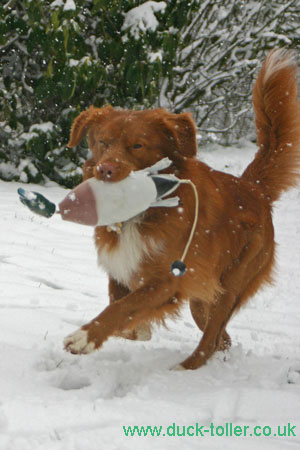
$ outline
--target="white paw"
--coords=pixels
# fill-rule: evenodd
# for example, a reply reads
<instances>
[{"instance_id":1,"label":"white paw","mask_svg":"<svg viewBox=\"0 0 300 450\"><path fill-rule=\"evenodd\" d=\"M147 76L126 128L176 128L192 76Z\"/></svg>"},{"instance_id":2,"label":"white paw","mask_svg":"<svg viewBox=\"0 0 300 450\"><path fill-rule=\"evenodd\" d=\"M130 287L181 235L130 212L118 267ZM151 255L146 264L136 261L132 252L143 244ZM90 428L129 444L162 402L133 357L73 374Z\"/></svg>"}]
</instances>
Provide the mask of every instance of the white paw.
<instances>
[{"instance_id":1,"label":"white paw","mask_svg":"<svg viewBox=\"0 0 300 450\"><path fill-rule=\"evenodd\" d=\"M86 330L85 330L80 329L68 336L64 339L64 346L65 350L71 353L76 354L86 354L90 353L95 350L95 346L94 342L88 342L88 334Z\"/></svg>"},{"instance_id":2,"label":"white paw","mask_svg":"<svg viewBox=\"0 0 300 450\"><path fill-rule=\"evenodd\" d=\"M172 367L171 368L170 370L176 371L180 371L187 370L180 364L178 364Z\"/></svg>"},{"instance_id":3,"label":"white paw","mask_svg":"<svg viewBox=\"0 0 300 450\"><path fill-rule=\"evenodd\" d=\"M137 334L137 340L140 341L147 341L151 340L152 335L150 326L146 324L139 324L136 330Z\"/></svg>"}]
</instances>

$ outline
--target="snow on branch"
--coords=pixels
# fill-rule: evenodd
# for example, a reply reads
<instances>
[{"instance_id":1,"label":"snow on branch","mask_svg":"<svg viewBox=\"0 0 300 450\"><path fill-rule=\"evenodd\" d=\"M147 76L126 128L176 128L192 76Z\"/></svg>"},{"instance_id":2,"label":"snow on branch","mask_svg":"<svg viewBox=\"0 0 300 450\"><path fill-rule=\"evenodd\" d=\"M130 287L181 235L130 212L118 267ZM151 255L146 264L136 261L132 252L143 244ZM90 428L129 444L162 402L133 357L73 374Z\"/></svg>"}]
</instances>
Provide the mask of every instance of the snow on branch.
<instances>
[{"instance_id":1,"label":"snow on branch","mask_svg":"<svg viewBox=\"0 0 300 450\"><path fill-rule=\"evenodd\" d=\"M139 39L140 35L140 32L152 31L153 32L158 28L159 23L154 13L160 12L164 12L167 5L164 1L157 2L153 1L148 1L132 9L125 14L124 22L122 27L122 31L128 31L135 39Z\"/></svg>"}]
</instances>

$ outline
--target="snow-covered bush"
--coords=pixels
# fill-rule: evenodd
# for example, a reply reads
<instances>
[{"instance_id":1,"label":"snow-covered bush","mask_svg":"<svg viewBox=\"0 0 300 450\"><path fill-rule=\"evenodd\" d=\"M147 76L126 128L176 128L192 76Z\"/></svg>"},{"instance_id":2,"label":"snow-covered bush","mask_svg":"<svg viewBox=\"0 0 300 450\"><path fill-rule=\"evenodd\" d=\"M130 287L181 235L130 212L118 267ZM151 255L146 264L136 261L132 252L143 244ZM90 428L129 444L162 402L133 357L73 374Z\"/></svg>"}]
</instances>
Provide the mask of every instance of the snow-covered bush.
<instances>
[{"instance_id":1,"label":"snow-covered bush","mask_svg":"<svg viewBox=\"0 0 300 450\"><path fill-rule=\"evenodd\" d=\"M300 38L298 31L299 23L300 3L293 0L276 0L271 2L267 0L202 0L193 0L190 5L185 22L180 31L177 48L174 55L173 78L165 77L164 91L161 90L162 102L165 106L169 106L176 112L186 109L193 111L198 127L207 133L221 134L224 142L248 133L253 121L251 101L252 85L257 71L268 50L274 47L299 48ZM249 116L251 121L249 126Z\"/></svg>"},{"instance_id":2,"label":"snow-covered bush","mask_svg":"<svg viewBox=\"0 0 300 450\"><path fill-rule=\"evenodd\" d=\"M39 182L47 177L70 187L80 180L80 168L87 150L83 147L76 151L65 148L73 118L90 104L100 106L109 103L115 106L134 108L165 107L175 112L186 110L192 111L203 137L219 135L224 143L248 132L247 118L251 109L251 88L256 70L267 49L274 46L299 47L300 42L298 30L300 7L298 0L247 0L176 0L154 1L132 0L8 0L0 9L0 178Z\"/></svg>"}]
</instances>

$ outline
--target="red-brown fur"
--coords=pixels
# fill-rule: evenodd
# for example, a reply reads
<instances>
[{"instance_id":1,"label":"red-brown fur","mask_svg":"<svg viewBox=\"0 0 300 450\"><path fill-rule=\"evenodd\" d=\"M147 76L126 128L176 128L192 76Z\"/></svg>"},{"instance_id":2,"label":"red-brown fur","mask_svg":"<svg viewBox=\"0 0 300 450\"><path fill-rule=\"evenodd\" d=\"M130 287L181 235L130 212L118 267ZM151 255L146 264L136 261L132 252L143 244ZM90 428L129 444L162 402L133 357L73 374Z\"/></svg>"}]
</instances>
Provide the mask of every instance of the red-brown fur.
<instances>
[{"instance_id":1,"label":"red-brown fur","mask_svg":"<svg viewBox=\"0 0 300 450\"><path fill-rule=\"evenodd\" d=\"M109 106L99 109L92 107L78 116L73 125L69 146L77 146L86 134L93 157L84 164L84 178L95 177L111 182L123 179L133 170L142 169L167 156L174 162L170 171L180 178L192 180L197 188L200 204L197 228L185 261L188 270L184 276L176 278L170 272L170 263L180 257L188 239L194 217L194 197L190 186L183 185L177 190L183 208L151 208L130 224L125 223L120 235L101 226L95 229L95 240L100 259L104 248L108 259L113 253L118 258L119 244L126 227L133 226L136 234L147 250L124 284L111 276L109 280L110 305L92 321L80 329L87 332L87 343L93 346L76 345L73 335L66 339L66 349L75 353L85 353L100 346L110 336L136 330L144 324L162 320L169 315L176 315L184 300L189 300L192 314L203 335L197 348L179 367L193 369L200 368L216 350L227 348L231 342L225 328L231 316L265 283L271 281L274 262L274 234L272 222L272 203L285 190L297 183L300 163L300 111L297 95L296 65L290 52L274 50L268 56L258 76L253 93L259 149L254 160L240 178L214 170L195 158L197 150L195 125L190 115L186 113L175 115L161 109L141 111L116 110Z\"/></svg>"}]
</instances>

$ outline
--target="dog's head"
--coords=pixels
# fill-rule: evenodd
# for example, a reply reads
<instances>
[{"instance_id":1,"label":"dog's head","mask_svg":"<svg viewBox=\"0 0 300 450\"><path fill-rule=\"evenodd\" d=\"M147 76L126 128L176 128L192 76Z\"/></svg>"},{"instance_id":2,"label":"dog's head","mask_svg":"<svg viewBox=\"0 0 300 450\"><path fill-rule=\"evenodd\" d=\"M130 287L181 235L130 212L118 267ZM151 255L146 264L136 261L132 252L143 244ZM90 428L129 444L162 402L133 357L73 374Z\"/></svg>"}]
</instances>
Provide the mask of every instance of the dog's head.
<instances>
[{"instance_id":1,"label":"dog's head","mask_svg":"<svg viewBox=\"0 0 300 450\"><path fill-rule=\"evenodd\" d=\"M124 110L117 110L110 106L102 108L91 107L76 118L72 127L70 140L68 146L73 147L79 144L85 135L87 135L89 147L94 155L85 165L84 170L85 179L92 176L105 181L119 181L128 176L131 171L143 169L152 165L164 157L169 157L177 166L185 158L190 158L195 156L197 150L196 141L196 131L194 123L189 113L173 114L161 109L140 111Z\"/></svg>"}]
</instances>

